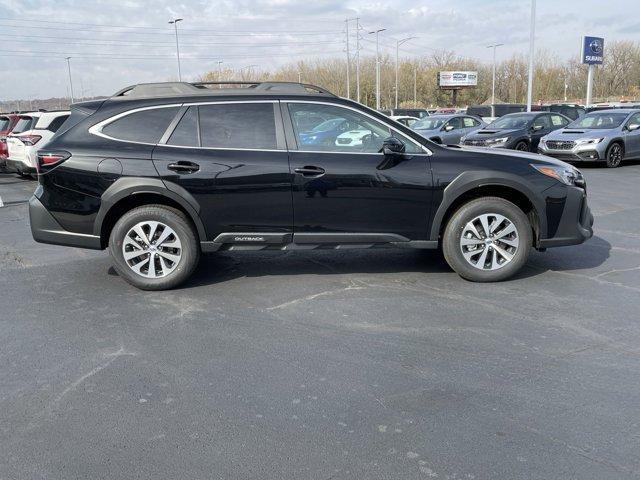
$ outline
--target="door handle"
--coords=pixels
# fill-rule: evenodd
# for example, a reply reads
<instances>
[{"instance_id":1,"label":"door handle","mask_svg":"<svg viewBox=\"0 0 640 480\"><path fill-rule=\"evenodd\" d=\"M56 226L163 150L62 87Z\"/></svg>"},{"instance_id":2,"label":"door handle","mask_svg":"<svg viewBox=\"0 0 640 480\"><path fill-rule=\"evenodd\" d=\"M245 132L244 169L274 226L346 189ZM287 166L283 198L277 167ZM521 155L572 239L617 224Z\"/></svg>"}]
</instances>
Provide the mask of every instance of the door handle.
<instances>
[{"instance_id":1,"label":"door handle","mask_svg":"<svg viewBox=\"0 0 640 480\"><path fill-rule=\"evenodd\" d=\"M304 176L320 176L324 174L325 170L322 168L314 166L304 166L306 167L295 168L294 170L295 172Z\"/></svg>"},{"instance_id":2,"label":"door handle","mask_svg":"<svg viewBox=\"0 0 640 480\"><path fill-rule=\"evenodd\" d=\"M180 161L176 163L172 163L167 166L167 169L178 173L187 174L198 172L200 168L199 164L184 161Z\"/></svg>"}]
</instances>

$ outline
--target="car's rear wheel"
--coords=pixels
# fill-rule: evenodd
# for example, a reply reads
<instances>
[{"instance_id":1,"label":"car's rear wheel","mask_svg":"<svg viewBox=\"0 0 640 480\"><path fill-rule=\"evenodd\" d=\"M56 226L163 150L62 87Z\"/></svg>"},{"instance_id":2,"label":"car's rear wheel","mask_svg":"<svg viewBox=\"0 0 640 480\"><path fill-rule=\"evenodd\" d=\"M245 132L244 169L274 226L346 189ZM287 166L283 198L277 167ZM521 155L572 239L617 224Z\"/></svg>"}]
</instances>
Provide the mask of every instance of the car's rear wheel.
<instances>
[{"instance_id":1,"label":"car's rear wheel","mask_svg":"<svg viewBox=\"0 0 640 480\"><path fill-rule=\"evenodd\" d=\"M197 240L197 235L190 221L181 211L161 205L150 205L133 209L122 216L113 227L109 241L110 253L114 262L114 267L120 276L136 287L145 290L162 290L174 288L182 283L192 274L199 260L200 251Z\"/></svg>"},{"instance_id":2,"label":"car's rear wheel","mask_svg":"<svg viewBox=\"0 0 640 480\"><path fill-rule=\"evenodd\" d=\"M609 168L614 168L619 167L624 157L624 148L622 144L618 142L613 142L608 148L605 155L606 165Z\"/></svg>"},{"instance_id":3,"label":"car's rear wheel","mask_svg":"<svg viewBox=\"0 0 640 480\"><path fill-rule=\"evenodd\" d=\"M442 247L445 258L454 271L464 278L475 282L488 282L504 280L518 272L526 262L532 243L532 229L528 218L520 208L505 199L494 197L483 197L464 204L452 215L446 227L442 241Z\"/></svg>"},{"instance_id":4,"label":"car's rear wheel","mask_svg":"<svg viewBox=\"0 0 640 480\"><path fill-rule=\"evenodd\" d=\"M520 151L524 151L526 152L530 150L529 145L526 141L519 141L515 146L515 150Z\"/></svg>"}]
</instances>

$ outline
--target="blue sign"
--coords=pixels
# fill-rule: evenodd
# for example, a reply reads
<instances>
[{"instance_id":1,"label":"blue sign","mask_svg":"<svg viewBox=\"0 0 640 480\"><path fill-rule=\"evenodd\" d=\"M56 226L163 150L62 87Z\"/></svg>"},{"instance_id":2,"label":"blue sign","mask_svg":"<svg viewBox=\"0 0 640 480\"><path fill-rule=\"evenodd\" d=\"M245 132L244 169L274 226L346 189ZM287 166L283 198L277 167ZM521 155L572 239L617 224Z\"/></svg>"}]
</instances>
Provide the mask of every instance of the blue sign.
<instances>
[{"instance_id":1,"label":"blue sign","mask_svg":"<svg viewBox=\"0 0 640 480\"><path fill-rule=\"evenodd\" d=\"M596 37L586 36L583 37L582 60L582 64L595 65L603 64L604 44L604 38Z\"/></svg>"}]
</instances>

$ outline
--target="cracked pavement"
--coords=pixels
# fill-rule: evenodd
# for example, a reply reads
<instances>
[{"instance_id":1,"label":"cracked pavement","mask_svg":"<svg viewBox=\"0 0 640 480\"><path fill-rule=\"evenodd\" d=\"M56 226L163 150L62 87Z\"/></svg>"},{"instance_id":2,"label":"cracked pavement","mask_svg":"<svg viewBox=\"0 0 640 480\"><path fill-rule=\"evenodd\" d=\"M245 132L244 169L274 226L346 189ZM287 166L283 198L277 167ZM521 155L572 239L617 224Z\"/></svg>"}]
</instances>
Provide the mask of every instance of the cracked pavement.
<instances>
[{"instance_id":1,"label":"cracked pavement","mask_svg":"<svg viewBox=\"0 0 640 480\"><path fill-rule=\"evenodd\" d=\"M26 203L36 183L0 173L0 292L0 479L136 478L357 479L626 479L640 476L640 163L613 170L584 166L596 236L584 245L533 252L523 272L513 280L496 284L473 284L457 277L437 253L396 250L224 253L204 258L194 279L183 288L168 292L138 292L115 275L107 253L35 244L30 236Z\"/></svg>"}]
</instances>

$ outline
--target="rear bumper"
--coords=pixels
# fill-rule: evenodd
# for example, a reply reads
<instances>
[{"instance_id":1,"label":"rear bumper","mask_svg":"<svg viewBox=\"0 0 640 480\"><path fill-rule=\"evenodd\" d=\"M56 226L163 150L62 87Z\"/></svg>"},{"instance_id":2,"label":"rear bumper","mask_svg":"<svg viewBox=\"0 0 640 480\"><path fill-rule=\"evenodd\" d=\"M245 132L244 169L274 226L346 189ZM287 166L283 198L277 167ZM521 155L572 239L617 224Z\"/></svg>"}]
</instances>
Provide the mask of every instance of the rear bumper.
<instances>
[{"instance_id":1,"label":"rear bumper","mask_svg":"<svg viewBox=\"0 0 640 480\"><path fill-rule=\"evenodd\" d=\"M34 195L29 202L29 210L30 224L33 238L36 242L50 244L68 246L98 250L102 249L101 244L100 237L91 235L75 233L64 230L56 220L46 209L39 199Z\"/></svg>"},{"instance_id":2,"label":"rear bumper","mask_svg":"<svg viewBox=\"0 0 640 480\"><path fill-rule=\"evenodd\" d=\"M553 238L544 239L540 239L539 244L539 248L544 248L573 245L581 244L593 236L593 228L594 218L588 205L586 192L576 188L567 197L564 209L556 233Z\"/></svg>"},{"instance_id":3,"label":"rear bumper","mask_svg":"<svg viewBox=\"0 0 640 480\"><path fill-rule=\"evenodd\" d=\"M34 174L38 172L35 168L25 164L24 162L18 160L8 159L4 159L6 170L10 172L30 174Z\"/></svg>"}]
</instances>

